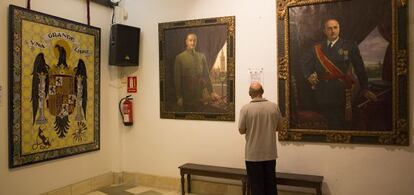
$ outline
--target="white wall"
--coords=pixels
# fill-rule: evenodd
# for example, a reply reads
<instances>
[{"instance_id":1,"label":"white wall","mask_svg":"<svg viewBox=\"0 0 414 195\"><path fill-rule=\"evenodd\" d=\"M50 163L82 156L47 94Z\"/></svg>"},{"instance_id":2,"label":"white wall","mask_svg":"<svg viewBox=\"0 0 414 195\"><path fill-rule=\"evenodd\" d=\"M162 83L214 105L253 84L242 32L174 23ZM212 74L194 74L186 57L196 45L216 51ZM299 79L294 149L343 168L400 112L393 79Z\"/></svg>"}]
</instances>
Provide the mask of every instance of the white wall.
<instances>
[{"instance_id":1,"label":"white wall","mask_svg":"<svg viewBox=\"0 0 414 195\"><path fill-rule=\"evenodd\" d=\"M235 167L244 167L244 138L238 134L236 122L217 122L160 119L159 104L158 23L183 20L236 15L236 121L240 107L249 101L248 93L248 68L258 68L263 67L265 71L265 97L276 102L277 85L276 76L276 9L275 0L177 0L173 1L159 0L142 0L138 1L126 0L125 5L130 17L126 24L142 27L141 57L140 68L136 73L139 79L138 87L139 91L135 98L135 123L133 129L124 130L124 153L122 165L125 171L138 172L166 176L179 177L178 166L184 163L189 162ZM412 136L410 147L403 147L309 143L286 143L278 144L279 156L277 167L278 171L294 172L308 174L316 174L325 176L324 192L328 194L339 195L409 195L414 194L414 171L412 167L414 163L414 145ZM414 32L414 5L410 3L410 31ZM413 32L410 36L410 48L413 48ZM414 60L414 53L411 49L410 60ZM411 95L414 91L414 85L410 85ZM414 135L413 129L411 124L411 135ZM410 68L410 76L414 70Z\"/></svg>"},{"instance_id":2,"label":"white wall","mask_svg":"<svg viewBox=\"0 0 414 195\"><path fill-rule=\"evenodd\" d=\"M110 87L110 84L116 80L116 69L108 66L108 57L109 29L111 21L112 10L103 6L91 3L91 25L101 28L101 53L102 57L101 62L101 150L98 151L46 162L15 169L8 169L8 152L7 87L8 83L7 78L8 63L7 61L8 45L8 5L12 4L25 7L27 0L0 0L0 83L3 88L0 110L0 194L15 195L24 195L39 194L98 175L112 171L120 171L119 157L119 145L118 121L117 98L118 89ZM34 10L69 19L75 21L83 23L87 23L86 4L84 0L34 0L31 7Z\"/></svg>"}]
</instances>

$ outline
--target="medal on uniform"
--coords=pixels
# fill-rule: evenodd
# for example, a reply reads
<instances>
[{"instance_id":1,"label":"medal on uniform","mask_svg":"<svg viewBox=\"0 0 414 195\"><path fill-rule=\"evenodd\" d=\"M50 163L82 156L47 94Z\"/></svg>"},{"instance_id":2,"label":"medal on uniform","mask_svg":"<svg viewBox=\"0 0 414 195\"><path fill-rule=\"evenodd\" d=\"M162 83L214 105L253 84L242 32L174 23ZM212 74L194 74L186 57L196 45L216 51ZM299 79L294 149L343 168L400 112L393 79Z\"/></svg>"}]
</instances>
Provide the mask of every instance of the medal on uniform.
<instances>
[{"instance_id":1,"label":"medal on uniform","mask_svg":"<svg viewBox=\"0 0 414 195\"><path fill-rule=\"evenodd\" d=\"M338 54L342 56L344 53L344 51L341 47L338 51Z\"/></svg>"},{"instance_id":2,"label":"medal on uniform","mask_svg":"<svg viewBox=\"0 0 414 195\"><path fill-rule=\"evenodd\" d=\"M348 60L349 56L348 58L349 51L347 50L343 50L344 59L347 60Z\"/></svg>"}]
</instances>

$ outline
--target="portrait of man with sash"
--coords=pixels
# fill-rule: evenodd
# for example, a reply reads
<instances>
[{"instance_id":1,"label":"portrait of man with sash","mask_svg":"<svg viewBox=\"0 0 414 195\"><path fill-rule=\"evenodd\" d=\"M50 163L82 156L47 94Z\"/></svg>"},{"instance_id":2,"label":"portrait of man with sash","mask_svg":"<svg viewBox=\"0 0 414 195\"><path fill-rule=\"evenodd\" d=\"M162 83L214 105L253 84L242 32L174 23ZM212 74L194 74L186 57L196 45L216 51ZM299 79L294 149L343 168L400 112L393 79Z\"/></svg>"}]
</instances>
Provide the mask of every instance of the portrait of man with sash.
<instances>
[{"instance_id":1,"label":"portrait of man with sash","mask_svg":"<svg viewBox=\"0 0 414 195\"><path fill-rule=\"evenodd\" d=\"M352 103L353 95L361 95L371 101L377 101L377 96L368 89L368 79L362 58L358 47L355 42L340 38L340 25L337 19L327 19L324 23L324 32L326 39L314 45L311 52L307 55L305 55L302 62L304 75L314 93L319 113L325 118L329 129L341 130L351 128L350 123L352 119Z\"/></svg>"},{"instance_id":2,"label":"portrait of man with sash","mask_svg":"<svg viewBox=\"0 0 414 195\"><path fill-rule=\"evenodd\" d=\"M408 22L408 1L384 0L317 0L288 1L277 0L277 29L278 91L279 103L282 114L286 117L285 130L279 133L279 141L294 141L340 143L354 143L392 145L409 145L409 119L408 54L407 44L408 40L407 26Z\"/></svg>"}]
</instances>

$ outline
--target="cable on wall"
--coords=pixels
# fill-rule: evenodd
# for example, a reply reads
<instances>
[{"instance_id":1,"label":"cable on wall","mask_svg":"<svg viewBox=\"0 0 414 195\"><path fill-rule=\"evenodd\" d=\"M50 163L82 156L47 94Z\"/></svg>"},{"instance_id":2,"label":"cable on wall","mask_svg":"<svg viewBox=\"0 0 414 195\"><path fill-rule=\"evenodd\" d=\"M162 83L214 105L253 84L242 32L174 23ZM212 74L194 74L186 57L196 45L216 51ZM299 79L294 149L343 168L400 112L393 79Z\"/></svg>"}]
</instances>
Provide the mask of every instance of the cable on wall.
<instances>
[{"instance_id":1,"label":"cable on wall","mask_svg":"<svg viewBox=\"0 0 414 195\"><path fill-rule=\"evenodd\" d=\"M107 6L113 9L112 21L112 25L114 22L115 9L114 7L118 5L119 1L119 0L114 1L110 0L92 0L94 2L102 5ZM90 25L90 2L91 0L86 0L87 6L87 23L89 27ZM27 0L27 9L31 10L31 0Z\"/></svg>"},{"instance_id":2,"label":"cable on wall","mask_svg":"<svg viewBox=\"0 0 414 195\"><path fill-rule=\"evenodd\" d=\"M86 0L87 4L87 23L89 27L90 25L90 0Z\"/></svg>"},{"instance_id":3,"label":"cable on wall","mask_svg":"<svg viewBox=\"0 0 414 195\"><path fill-rule=\"evenodd\" d=\"M112 16L112 21L111 19L113 25L114 23L115 11L115 7L113 7L112 10L113 11Z\"/></svg>"}]
</instances>

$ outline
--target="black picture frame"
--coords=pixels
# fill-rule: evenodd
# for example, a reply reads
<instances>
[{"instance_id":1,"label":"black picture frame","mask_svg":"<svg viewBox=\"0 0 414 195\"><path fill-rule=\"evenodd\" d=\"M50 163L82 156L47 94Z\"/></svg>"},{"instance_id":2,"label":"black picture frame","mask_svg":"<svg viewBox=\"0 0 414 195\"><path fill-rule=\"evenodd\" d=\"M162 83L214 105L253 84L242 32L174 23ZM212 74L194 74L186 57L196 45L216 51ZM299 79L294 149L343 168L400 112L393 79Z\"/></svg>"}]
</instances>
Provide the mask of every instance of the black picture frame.
<instances>
[{"instance_id":1,"label":"black picture frame","mask_svg":"<svg viewBox=\"0 0 414 195\"><path fill-rule=\"evenodd\" d=\"M225 121L235 121L235 59L235 16L228 16L226 17L220 17L182 21L168 22L159 24L159 50L160 84L160 117L168 119L212 120ZM191 67L200 66L202 70L202 76L198 77L193 74L184 76L191 73L180 73L180 78L174 68L182 65L175 65L179 54L184 55L186 48L185 42L188 34L195 34L197 39L197 44L195 50L201 63ZM177 94L182 92L176 86L178 81L183 92L183 101L182 106L176 102L179 98ZM214 92L217 96L217 100L209 97L209 95ZM190 90L187 87L194 89L192 95L188 95ZM189 77L194 79L189 81ZM212 87L209 88L210 82Z\"/></svg>"}]
</instances>

